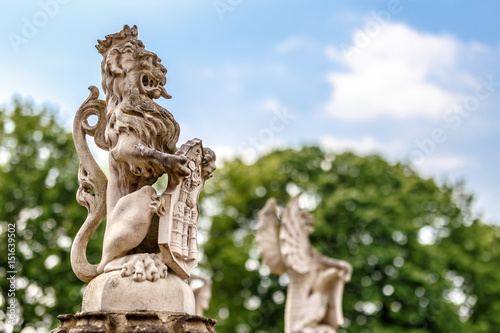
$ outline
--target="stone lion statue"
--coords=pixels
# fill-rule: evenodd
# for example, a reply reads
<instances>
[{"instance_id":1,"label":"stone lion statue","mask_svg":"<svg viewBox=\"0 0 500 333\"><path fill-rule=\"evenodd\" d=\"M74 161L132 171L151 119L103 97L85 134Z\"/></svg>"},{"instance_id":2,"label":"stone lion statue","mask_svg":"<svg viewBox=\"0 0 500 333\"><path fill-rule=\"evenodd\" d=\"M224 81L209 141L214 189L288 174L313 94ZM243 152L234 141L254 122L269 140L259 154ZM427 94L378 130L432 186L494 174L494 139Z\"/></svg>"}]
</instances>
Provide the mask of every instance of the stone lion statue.
<instances>
[{"instance_id":1,"label":"stone lion statue","mask_svg":"<svg viewBox=\"0 0 500 333\"><path fill-rule=\"evenodd\" d=\"M176 148L180 129L172 114L153 100L162 97L171 98L165 88L167 71L156 54L147 50L138 38L137 27L124 26L123 30L118 33L106 36L105 40L99 40L96 48L103 57L101 68L103 90L106 96L105 101L98 99L99 92L96 87L90 87L90 95L77 112L74 124L75 145L81 161L79 175L80 186L76 199L89 210L89 214L77 235L72 248L71 259L73 270L81 280L88 282L99 274L120 269L123 277L132 276L135 281L153 281L166 276L168 268L161 257L157 241L159 217L165 210L164 201L152 186L164 173L168 175L168 191L173 191L182 180L192 174L194 169L190 167L195 162L204 181L212 176L215 166L215 154L208 148L198 148L199 161L194 162ZM107 219L100 265L92 265L87 261L85 252L89 239L106 215ZM109 152L109 176L105 176L93 158L85 140L86 135L92 136L99 147ZM99 119L94 126L88 124L89 115L96 115ZM196 139L191 145L201 146L201 141Z\"/></svg>"}]
</instances>

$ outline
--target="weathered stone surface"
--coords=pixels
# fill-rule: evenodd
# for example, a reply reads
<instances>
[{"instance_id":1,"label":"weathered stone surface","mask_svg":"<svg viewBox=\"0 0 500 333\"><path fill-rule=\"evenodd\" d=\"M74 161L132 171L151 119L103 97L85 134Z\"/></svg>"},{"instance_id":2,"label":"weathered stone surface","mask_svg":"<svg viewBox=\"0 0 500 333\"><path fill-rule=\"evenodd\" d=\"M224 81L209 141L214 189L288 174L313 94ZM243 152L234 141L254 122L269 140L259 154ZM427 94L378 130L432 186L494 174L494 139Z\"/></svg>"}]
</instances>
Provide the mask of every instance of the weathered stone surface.
<instances>
[{"instance_id":1,"label":"weathered stone surface","mask_svg":"<svg viewBox=\"0 0 500 333\"><path fill-rule=\"evenodd\" d=\"M86 288L83 297L82 308L82 312L108 311L150 311L177 312L195 315L195 299L192 290L188 283L173 273L168 273L166 278L158 280L154 282L150 281L135 282L131 276L123 278L118 270L112 272L101 274L90 282Z\"/></svg>"},{"instance_id":2,"label":"weathered stone surface","mask_svg":"<svg viewBox=\"0 0 500 333\"><path fill-rule=\"evenodd\" d=\"M217 333L214 327L217 324L215 320L200 316L194 316L181 313L169 312L154 312L150 311L136 312L84 312L73 315L63 315L57 316L61 323L59 327L51 331L51 333L137 333L141 332L148 333Z\"/></svg>"},{"instance_id":3,"label":"weathered stone surface","mask_svg":"<svg viewBox=\"0 0 500 333\"><path fill-rule=\"evenodd\" d=\"M74 143L80 160L78 177L80 185L77 194L77 201L88 209L88 215L73 242L71 253L72 268L78 278L89 283L83 298L83 311L170 311L195 315L195 297L187 282L198 261L197 225L199 215L198 196L215 169L215 154L210 148L203 147L201 139L192 139L177 147L181 128L171 113L154 101L160 97L171 98L165 88L167 71L156 54L145 49L143 42L139 40L137 27L124 26L121 31L98 41L97 50L103 57L101 65L102 88L106 96L105 100L99 100L99 89L91 85L89 96L76 112L73 130ZM101 262L97 265L89 263L85 255L89 239L106 216L106 221ZM109 172L107 178L93 157L87 142L88 136L92 137L98 147L109 152ZM159 194L152 186L164 175L168 176L167 189ZM98 116L95 125L89 124L89 116Z\"/></svg>"},{"instance_id":4,"label":"weathered stone surface","mask_svg":"<svg viewBox=\"0 0 500 333\"><path fill-rule=\"evenodd\" d=\"M171 98L165 89L167 71L156 54L146 50L143 43L138 38L137 27L124 26L122 31L109 35L96 46L103 57L101 69L103 88L107 100L99 100L99 90L92 85L90 95L80 107L75 116L73 134L76 149L80 159L78 202L88 209L88 216L74 240L71 253L72 270L83 282L89 282L98 275L113 270L121 271L124 278L131 276L137 283L146 280L153 282L166 276L167 267L186 280L197 263L199 252L197 240L198 196L206 181L211 177L215 167L215 154L198 139L189 140L177 149L180 127L170 112L153 101L161 97ZM99 265L91 265L86 259L86 248L90 238L105 216L107 220L103 243L102 259ZM105 176L90 152L86 139L87 135L93 137L97 146L109 152L109 176ZM162 175L168 175L168 187L160 196L152 186ZM95 125L89 125L88 118L94 114L99 119Z\"/></svg>"},{"instance_id":5,"label":"weathered stone surface","mask_svg":"<svg viewBox=\"0 0 500 333\"><path fill-rule=\"evenodd\" d=\"M313 230L313 216L299 208L299 196L295 196L285 208L277 207L275 198L269 199L265 206L259 213L259 222L256 228L256 240L264 263L270 267L272 273L278 275L288 273L290 281L288 287L285 314L285 333L335 333L338 327L343 324L342 299L344 284L350 281L353 267L346 261L329 258L322 255L312 247L309 241L309 235Z\"/></svg>"},{"instance_id":6,"label":"weathered stone surface","mask_svg":"<svg viewBox=\"0 0 500 333\"><path fill-rule=\"evenodd\" d=\"M75 114L73 136L80 163L78 178L80 185L76 196L79 203L87 208L88 214L74 240L71 251L71 266L79 280L89 283L84 293L81 313L59 316L61 324L52 333L120 332L181 333L215 333L215 320L196 315L195 296L187 281L197 264L199 252L197 240L198 200L200 192L215 169L215 154L198 139L189 140L177 148L180 129L172 114L153 100L160 98L172 98L165 89L167 71L156 54L147 50L138 38L137 27L124 26L123 30L98 41L97 49L103 57L101 66L102 82L106 100L99 100L99 89L91 85L89 96ZM106 221L101 262L97 265L89 263L86 256L86 248L91 237L106 216ZM86 136L93 137L97 146L109 152L109 176L103 173L90 151ZM159 194L152 186L164 175L168 176L167 189ZM210 295L198 296L206 309ZM95 125L89 124L89 116L98 116Z\"/></svg>"}]
</instances>

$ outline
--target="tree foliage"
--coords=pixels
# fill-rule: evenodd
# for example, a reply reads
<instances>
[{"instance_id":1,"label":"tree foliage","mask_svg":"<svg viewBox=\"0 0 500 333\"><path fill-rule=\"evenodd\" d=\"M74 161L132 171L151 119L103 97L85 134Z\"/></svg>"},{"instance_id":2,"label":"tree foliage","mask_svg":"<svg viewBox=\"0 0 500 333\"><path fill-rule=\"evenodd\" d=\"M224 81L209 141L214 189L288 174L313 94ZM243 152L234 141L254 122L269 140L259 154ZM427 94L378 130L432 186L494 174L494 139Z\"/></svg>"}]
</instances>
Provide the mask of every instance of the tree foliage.
<instances>
[{"instance_id":1,"label":"tree foliage","mask_svg":"<svg viewBox=\"0 0 500 333\"><path fill-rule=\"evenodd\" d=\"M484 224L473 217L470 210L472 199L461 184L440 184L419 175L409 166L402 163L390 163L377 155L360 157L350 153L335 155L314 147L273 151L249 166L238 159L226 163L207 184L201 198L200 236L204 237L201 269L213 277L213 298L207 316L218 319L218 332L282 332L287 278L272 276L267 268L261 265L254 240L254 229L258 213L270 196L276 197L282 206L295 194L303 190L303 205L315 215L315 230L310 241L324 255L349 261L354 267L353 281L345 286L344 298L345 332L494 332L500 323L500 281L497 272L500 262L500 231L498 227ZM53 109L34 109L31 103L15 100L12 106L0 111L0 247L6 250L0 260L1 291L0 325L6 322L5 312L9 289L7 252L9 224L15 223L17 299L22 317L17 329L55 326L57 314L80 312L83 284L74 275L70 267L69 253L71 242L86 216L86 210L76 203L78 161L70 134L56 122ZM89 245L88 254L90 262L97 263L101 252L102 232L101 227Z\"/></svg>"},{"instance_id":2,"label":"tree foliage","mask_svg":"<svg viewBox=\"0 0 500 333\"><path fill-rule=\"evenodd\" d=\"M2 306L0 310L0 324L7 322L5 311L7 307L9 284L6 277L11 275L7 259L8 225L16 224L15 247L17 288L15 296L20 314L16 331L28 326L48 328L56 326L58 314L75 313L81 310L81 294L84 284L77 279L71 270L69 254L72 241L86 216L86 210L76 202L75 196L78 185L77 174L79 162L73 144L71 133L57 123L54 111L48 108L35 109L31 103L15 99L11 107L5 107L0 112L0 227L1 231L0 246L3 254L0 258L0 286L2 290ZM92 262L99 262L101 240L91 241L88 253Z\"/></svg>"},{"instance_id":3,"label":"tree foliage","mask_svg":"<svg viewBox=\"0 0 500 333\"><path fill-rule=\"evenodd\" d=\"M311 242L319 251L328 256L349 261L354 267L352 282L346 285L343 302L346 326L338 331L360 332L492 332L500 320L495 314L500 304L500 279L495 271L500 263L500 228L475 221L470 212L472 196L465 192L462 184L437 184L434 180L421 177L409 166L403 163L390 163L375 155L362 157L349 153L337 155L326 153L317 147L306 147L300 150L276 150L249 166L237 159L226 163L205 188L202 204L208 241L204 245L203 267L214 275L213 297L208 315L218 319L219 332L282 332L287 278L269 275L269 270L261 265L254 241L254 227L257 221L257 213L269 197L276 197L281 205L285 205L294 194L303 190L303 206L312 210L315 217L315 231L311 236Z\"/></svg>"}]
</instances>

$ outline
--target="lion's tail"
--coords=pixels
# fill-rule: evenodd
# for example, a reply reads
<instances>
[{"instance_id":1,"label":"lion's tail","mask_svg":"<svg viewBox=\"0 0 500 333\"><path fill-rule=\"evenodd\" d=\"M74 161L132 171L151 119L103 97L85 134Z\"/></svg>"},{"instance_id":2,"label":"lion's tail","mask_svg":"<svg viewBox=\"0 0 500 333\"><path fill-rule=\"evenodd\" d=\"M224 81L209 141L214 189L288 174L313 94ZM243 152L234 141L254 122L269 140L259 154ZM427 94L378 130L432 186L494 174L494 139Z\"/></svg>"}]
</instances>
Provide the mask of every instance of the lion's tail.
<instances>
[{"instance_id":1,"label":"lion's tail","mask_svg":"<svg viewBox=\"0 0 500 333\"><path fill-rule=\"evenodd\" d=\"M90 95L77 111L74 122L73 131L73 136L76 149L80 162L78 177L80 185L76 197L78 202L88 210L88 215L82 226L78 232L74 240L71 251L71 262L72 268L76 276L84 282L88 282L98 275L97 270L97 265L93 265L88 262L86 255L86 249L90 238L105 217L106 213L106 197L107 179L92 155L86 141L86 134L93 136L97 145L101 148L108 150L105 143L104 134L106 123L105 109L106 105L104 101L98 99L99 91L95 86L89 87ZM95 115L98 119L96 124L92 126L88 123L88 119L91 115Z\"/></svg>"}]
</instances>

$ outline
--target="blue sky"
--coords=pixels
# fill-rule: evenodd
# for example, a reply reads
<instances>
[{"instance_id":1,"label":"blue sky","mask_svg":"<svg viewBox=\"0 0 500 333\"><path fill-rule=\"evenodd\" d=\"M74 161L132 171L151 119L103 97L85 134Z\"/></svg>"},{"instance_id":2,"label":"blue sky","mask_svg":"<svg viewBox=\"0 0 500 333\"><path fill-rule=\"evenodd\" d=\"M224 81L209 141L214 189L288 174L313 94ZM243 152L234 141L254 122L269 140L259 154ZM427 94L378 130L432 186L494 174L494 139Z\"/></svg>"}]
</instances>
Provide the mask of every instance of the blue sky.
<instances>
[{"instance_id":1,"label":"blue sky","mask_svg":"<svg viewBox=\"0 0 500 333\"><path fill-rule=\"evenodd\" d=\"M500 3L493 1L288 1L240 0L128 1L27 0L0 2L0 104L7 105L14 94L33 99L38 106L48 102L58 108L60 121L70 128L74 112L87 96L89 84L100 87L100 56L94 47L97 39L118 31L126 24L139 26L139 37L148 49L158 54L167 68L167 90L174 98L158 102L172 112L181 126L181 142L198 136L223 159L242 154L249 160L275 147L317 144L334 151L352 150L361 154L377 152L392 160L409 160L425 175L433 176L440 180L465 180L467 189L476 195L475 209L486 221L500 223L500 180L496 173L499 162L500 117L497 111L500 101Z\"/></svg>"}]
</instances>

